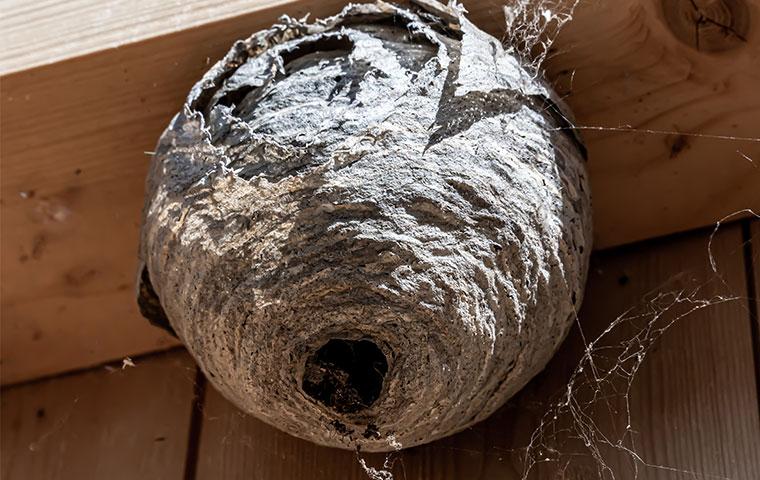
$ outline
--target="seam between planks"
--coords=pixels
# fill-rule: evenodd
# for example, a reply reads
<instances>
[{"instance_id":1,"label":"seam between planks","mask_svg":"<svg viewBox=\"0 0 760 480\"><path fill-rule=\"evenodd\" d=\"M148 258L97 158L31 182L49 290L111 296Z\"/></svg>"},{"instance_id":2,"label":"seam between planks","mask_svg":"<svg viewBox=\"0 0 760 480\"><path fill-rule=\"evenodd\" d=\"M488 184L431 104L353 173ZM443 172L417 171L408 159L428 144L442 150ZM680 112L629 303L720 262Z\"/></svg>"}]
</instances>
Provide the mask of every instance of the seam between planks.
<instances>
[{"instance_id":1,"label":"seam between planks","mask_svg":"<svg viewBox=\"0 0 760 480\"><path fill-rule=\"evenodd\" d=\"M183 345L175 345L167 348L149 351L133 355L126 354L120 357L89 365L29 378L0 385L0 392L10 389L41 383L52 380L62 379L76 376L108 367L118 368L122 368L123 361L128 358L138 365L143 361L164 356L168 356L178 352L187 350Z\"/></svg>"},{"instance_id":2,"label":"seam between planks","mask_svg":"<svg viewBox=\"0 0 760 480\"><path fill-rule=\"evenodd\" d=\"M200 368L196 366L196 371L193 394L193 400L191 409L190 426L187 449L185 457L184 480L195 480L197 471L199 451L199 446L201 437L203 420L203 412L206 394L206 380L204 375Z\"/></svg>"},{"instance_id":3,"label":"seam between planks","mask_svg":"<svg viewBox=\"0 0 760 480\"><path fill-rule=\"evenodd\" d=\"M760 412L760 320L758 317L758 298L760 293L755 281L755 273L753 240L751 232L752 220L747 219L742 221L741 230L742 230L743 250L748 308L754 364L755 384L757 393L758 409Z\"/></svg>"}]
</instances>

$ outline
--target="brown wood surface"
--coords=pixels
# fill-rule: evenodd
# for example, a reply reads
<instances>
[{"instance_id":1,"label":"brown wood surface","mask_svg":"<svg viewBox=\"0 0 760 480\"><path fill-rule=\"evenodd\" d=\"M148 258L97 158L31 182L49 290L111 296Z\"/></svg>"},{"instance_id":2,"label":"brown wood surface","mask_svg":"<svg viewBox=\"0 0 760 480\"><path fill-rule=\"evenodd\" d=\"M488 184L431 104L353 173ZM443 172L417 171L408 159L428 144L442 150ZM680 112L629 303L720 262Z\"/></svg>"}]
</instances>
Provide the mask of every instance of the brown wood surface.
<instances>
[{"instance_id":1,"label":"brown wood surface","mask_svg":"<svg viewBox=\"0 0 760 480\"><path fill-rule=\"evenodd\" d=\"M178 4L142 0L132 9L117 7L112 16L105 15L107 5L78 0L61 13L55 2L16 4L4 21L46 33L22 38L22 57L35 65L48 53L57 62L4 75L0 80L0 230L2 249L0 256L2 383L11 383L170 346L174 341L146 324L136 312L133 291L138 231L145 172L156 140L195 80L238 39L269 25L281 14L323 16L337 11L346 2L293 0L232 3L227 8L211 0L194 0L197 10ZM756 86L760 80L760 1L748 0L749 32L736 48L709 54L679 40L668 28L657 0L585 0L559 39L547 68L550 76L575 111L581 127L635 127L638 132L585 130L595 207L596 247L606 247L709 224L743 207L760 210L760 142L714 138L710 135L757 138L760 101ZM502 1L465 1L475 22L496 35L503 30ZM89 28L54 30L49 23L53 17L68 25L66 18L80 18ZM63 53L49 47L51 29L56 42L68 45ZM103 40L104 49L93 51L93 38ZM144 20L151 28L133 27Z\"/></svg>"},{"instance_id":2,"label":"brown wood surface","mask_svg":"<svg viewBox=\"0 0 760 480\"><path fill-rule=\"evenodd\" d=\"M0 476L5 480L98 479L182 479L191 414L195 366L184 351L156 355L148 359L134 361L135 366L122 369L119 365L21 385L3 390L1 404Z\"/></svg>"},{"instance_id":3,"label":"brown wood surface","mask_svg":"<svg viewBox=\"0 0 760 480\"><path fill-rule=\"evenodd\" d=\"M714 274L708 260L709 232L676 237L596 254L580 322L586 338L591 341L618 316L646 315L672 303L673 295L692 296L693 302L674 306L662 315L659 326L679 316L701 300L737 297L693 312L672 326L650 352L630 389L631 432L625 437L626 423L624 398L612 396L611 384L603 387L602 395L610 397L585 410L600 432L613 442L620 438L633 441L642 461L661 468L647 467L638 461L638 479L718 478L742 480L760 478L760 425L754 373L750 321L747 304L745 269L740 227L722 227L711 245L718 272ZM520 457L538 420L549 408L550 400L563 392L568 379L585 348L577 327L552 362L525 390L488 420L455 436L395 455L393 471L399 479L520 479ZM207 392L198 461L198 479L234 478L302 479L365 478L353 453L327 449L298 440L243 414L210 388ZM570 435L560 434L546 445L564 453L534 470L533 478L552 478L559 469L572 479L597 478L597 464L588 457L589 452ZM634 478L632 456L613 449L601 447L602 454L619 479ZM630 337L638 331L629 325L616 330L610 343ZM384 455L365 455L371 466L381 466ZM552 425L558 429L570 427L565 413ZM578 397L582 402L592 391L579 388ZM596 363L600 367L605 363L600 356Z\"/></svg>"}]
</instances>

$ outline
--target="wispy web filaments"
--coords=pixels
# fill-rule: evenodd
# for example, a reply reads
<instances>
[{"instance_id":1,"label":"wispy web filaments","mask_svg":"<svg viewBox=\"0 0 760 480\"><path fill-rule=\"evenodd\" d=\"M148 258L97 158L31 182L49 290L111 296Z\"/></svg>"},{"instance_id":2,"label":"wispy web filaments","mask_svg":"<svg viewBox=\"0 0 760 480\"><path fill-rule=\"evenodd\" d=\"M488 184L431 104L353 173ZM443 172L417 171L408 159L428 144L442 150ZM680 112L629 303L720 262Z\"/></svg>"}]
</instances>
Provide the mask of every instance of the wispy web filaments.
<instances>
[{"instance_id":1,"label":"wispy web filaments","mask_svg":"<svg viewBox=\"0 0 760 480\"><path fill-rule=\"evenodd\" d=\"M504 43L507 50L520 59L521 63L533 74L538 75L544 62L549 55L550 50L562 27L571 20L580 0L512 0L503 7L505 18L505 34Z\"/></svg>"},{"instance_id":2,"label":"wispy web filaments","mask_svg":"<svg viewBox=\"0 0 760 480\"><path fill-rule=\"evenodd\" d=\"M540 463L554 473L553 477L561 478L564 470L583 456L592 459L599 479L617 479L621 473L613 468L610 463L613 458L619 461L621 452L628 457L635 478L643 468L665 470L690 475L697 475L671 466L653 464L641 456L637 449L631 409L631 394L633 383L647 355L655 344L670 327L698 311L722 303L738 300L740 296L708 295L705 291L712 281L703 285L653 295L638 314L630 310L615 318L598 337L585 345L585 351L559 399L548 408L530 438L529 444L524 451L522 480L528 480Z\"/></svg>"}]
</instances>

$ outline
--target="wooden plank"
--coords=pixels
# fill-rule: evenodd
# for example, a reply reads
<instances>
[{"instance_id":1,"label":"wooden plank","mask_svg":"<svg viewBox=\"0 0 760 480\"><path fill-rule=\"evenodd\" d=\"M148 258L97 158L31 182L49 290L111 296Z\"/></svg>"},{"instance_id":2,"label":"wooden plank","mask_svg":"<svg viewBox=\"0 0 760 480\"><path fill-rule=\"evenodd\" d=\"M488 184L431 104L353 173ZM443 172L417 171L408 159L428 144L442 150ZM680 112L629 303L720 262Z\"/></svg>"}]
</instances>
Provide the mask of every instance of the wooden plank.
<instances>
[{"instance_id":1,"label":"wooden plank","mask_svg":"<svg viewBox=\"0 0 760 480\"><path fill-rule=\"evenodd\" d=\"M71 49L50 55L67 60L2 76L0 87L0 159L3 173L0 182L0 275L2 328L1 357L4 384L171 346L173 341L148 325L136 313L133 291L139 219L148 153L194 81L236 40L270 24L281 14L324 16L337 11L346 2L294 0L220 3L212 0L193 0L194 9L175 3L140 0L134 9L121 6L94 7L90 0L78 0L70 5L13 3L13 14L4 18L13 25L25 24L36 36L23 36L12 50L33 64L42 62L50 39ZM573 107L581 125L613 127L628 123L643 129L757 137L754 119L760 112L760 98L755 93L760 66L754 59L760 54L760 29L750 30L741 48L713 55L700 52L676 39L666 26L655 0L584 2L556 45L559 50L547 66L550 74ZM760 211L760 170L748 159L760 159L760 143L704 137L586 130L590 155L589 164L595 203L596 246L606 247L711 223L734 211L750 207ZM466 2L475 22L496 35L504 28L500 2ZM65 28L62 33L45 25L79 17L93 29ZM760 25L760 0L750 0L751 25ZM80 56L102 40L104 49ZM95 23L110 7L111 17ZM176 31L178 18L188 26ZM144 20L147 27L131 28Z\"/></svg>"},{"instance_id":2,"label":"wooden plank","mask_svg":"<svg viewBox=\"0 0 760 480\"><path fill-rule=\"evenodd\" d=\"M361 471L353 452L321 447L294 438L241 412L230 404L215 390L207 388L199 450L197 480L224 478L230 480L255 478L280 479L297 479L304 478L323 479L344 478L348 480L362 478Z\"/></svg>"},{"instance_id":3,"label":"wooden plank","mask_svg":"<svg viewBox=\"0 0 760 480\"><path fill-rule=\"evenodd\" d=\"M186 353L177 351L134 362L137 366L109 371L105 368L3 389L1 402L2 440L0 460L3 479L10 480L107 478L112 480L123 479L150 478L170 480L183 478L185 454L187 448L195 366Z\"/></svg>"},{"instance_id":4,"label":"wooden plank","mask_svg":"<svg viewBox=\"0 0 760 480\"><path fill-rule=\"evenodd\" d=\"M0 56L0 75L57 62L97 51L116 47L194 27L205 23L288 3L287 0L184 0L180 2L168 2L161 0L133 0L126 2L119 0L68 0L64 2L53 0L38 0L31 4L22 0L3 0L3 14L0 18L0 42L3 46Z\"/></svg>"},{"instance_id":5,"label":"wooden plank","mask_svg":"<svg viewBox=\"0 0 760 480\"><path fill-rule=\"evenodd\" d=\"M683 470L698 478L760 478L760 424L754 380L750 326L746 307L745 284L740 228L724 227L714 239L712 249L722 281L710 269L707 251L708 233L679 237L596 254L580 323L589 341L594 338L617 317L630 309L629 316L653 307L643 299L678 291L689 292L701 285L695 301L721 294L737 296L738 300L717 304L692 313L674 325L648 355L629 394L637 452L648 462L678 471L639 466L639 479L685 479ZM393 472L401 479L450 480L460 478L485 479L493 478L518 479L522 473L520 457L540 417L549 410L550 401L566 390L567 380L585 349L577 327L549 366L512 401L487 420L466 431L443 440L393 455ZM353 452L325 449L289 436L240 412L210 388L204 412L197 479L244 478L292 479L365 478ZM596 464L583 457L572 439L560 436L556 447L567 455L556 457L562 462L541 464L531 478L553 478L559 465L567 478L597 478ZM626 420L621 399L610 398L616 414L611 416L603 402L588 411L591 420L608 436ZM629 456L602 449L617 478L633 478ZM683 304L662 315L665 322L684 312ZM365 455L370 466L382 466L384 455ZM617 339L629 338L637 331L629 326L619 330ZM568 416L563 413L555 427L567 427ZM657 305L667 305L667 295ZM613 393L603 389L602 395Z\"/></svg>"},{"instance_id":6,"label":"wooden plank","mask_svg":"<svg viewBox=\"0 0 760 480\"><path fill-rule=\"evenodd\" d=\"M572 108L580 126L592 127L581 131L588 145L590 176L594 198L595 244L599 247L613 246L713 224L725 216L747 208L760 209L760 168L760 133L756 119L760 117L760 97L754 91L760 79L760 64L756 60L760 52L760 1L748 0L749 18L754 25L738 48L716 53L706 53L678 40L665 21L661 0L635 1L582 1L573 21L567 24L556 44L557 53L547 65L547 73ZM595 130L598 126L620 130ZM687 0L665 4L693 3ZM695 2L721 5L725 2Z\"/></svg>"}]
</instances>

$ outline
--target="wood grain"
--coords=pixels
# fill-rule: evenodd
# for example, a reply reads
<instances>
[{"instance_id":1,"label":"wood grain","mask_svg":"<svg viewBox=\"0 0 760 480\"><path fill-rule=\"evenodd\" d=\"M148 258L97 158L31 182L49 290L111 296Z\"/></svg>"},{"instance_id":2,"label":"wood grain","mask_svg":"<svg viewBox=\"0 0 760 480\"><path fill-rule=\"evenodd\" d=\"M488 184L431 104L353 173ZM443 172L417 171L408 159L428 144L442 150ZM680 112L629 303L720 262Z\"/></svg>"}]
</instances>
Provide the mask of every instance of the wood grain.
<instances>
[{"instance_id":1,"label":"wood grain","mask_svg":"<svg viewBox=\"0 0 760 480\"><path fill-rule=\"evenodd\" d=\"M180 2L168 2L161 0L68 0L64 2L53 0L38 0L31 4L22 0L3 0L3 14L0 18L0 43L4 46L0 54L0 75L58 62L67 59L195 27L207 23L279 5L287 4L289 0L184 0Z\"/></svg>"},{"instance_id":2,"label":"wood grain","mask_svg":"<svg viewBox=\"0 0 760 480\"><path fill-rule=\"evenodd\" d=\"M103 368L87 372L21 385L3 390L1 404L2 421L1 476L5 480L64 479L104 478L110 480L144 478L171 480L183 478L184 460L187 446L195 366L183 350L136 361L136 366L123 369L118 364L110 371Z\"/></svg>"},{"instance_id":3,"label":"wood grain","mask_svg":"<svg viewBox=\"0 0 760 480\"><path fill-rule=\"evenodd\" d=\"M749 317L747 309L741 233L738 226L723 227L713 241L712 250L719 271L716 276L709 267L708 252L709 232L672 238L596 254L580 324L587 339L592 340L621 314L639 315L668 304L667 293L696 291L694 300L713 299L716 295L737 296L735 300L706 307L679 320L652 349L630 391L633 438L643 461L665 468L638 466L639 479L712 478L750 479L760 477L760 424L755 386ZM458 435L392 456L393 471L400 479L520 479L522 451L538 421L565 387L585 348L577 327L547 368L517 396L491 418ZM364 478L354 453L321 448L289 436L238 411L213 390L208 391L200 448L198 478L250 478L293 479ZM571 437L560 435L553 445L563 453L556 463L541 463L530 478L552 478L560 469L567 478L596 478L597 466ZM626 428L622 397L609 397L609 405L602 401L587 411L596 426L611 439ZM603 447L605 459L619 478L634 478L632 457ZM612 339L631 338L637 331L630 326L619 329ZM684 312L683 304L662 315L661 324ZM369 464L378 468L384 461L383 455L366 455ZM566 416L553 425L559 428L568 427ZM667 295L655 303L650 302L661 293Z\"/></svg>"},{"instance_id":4,"label":"wood grain","mask_svg":"<svg viewBox=\"0 0 760 480\"><path fill-rule=\"evenodd\" d=\"M760 209L760 170L756 167L760 154L760 129L756 120L760 115L760 97L755 90L760 78L760 1L747 2L752 27L739 48L717 53L706 53L680 41L667 27L659 0L622 2L585 1L559 37L556 54L547 65L548 75L565 95L581 127L589 149L589 164L593 195L597 246L611 246L713 224L727 215L746 208ZM596 130L597 126L619 130Z\"/></svg>"},{"instance_id":5,"label":"wood grain","mask_svg":"<svg viewBox=\"0 0 760 480\"><path fill-rule=\"evenodd\" d=\"M181 104L188 89L235 40L271 24L280 14L324 16L337 11L346 2L296 0L241 2L194 0L188 4L142 0L127 7L111 0L105 3L81 0L62 6L52 1L30 4L13 0L2 20L5 39L15 36L2 67L7 71L23 68L0 78L0 232L2 243L0 274L3 384L37 377L173 345L173 340L147 325L136 312L133 292L139 219L146 168L157 137ZM760 211L759 142L700 136L760 137L755 119L760 113L760 97L755 93L760 76L760 0L749 0L750 29L742 46L720 53L704 53L678 39L668 29L657 0L594 0L583 3L559 39L547 68L550 77L567 97L582 127L625 127L674 133L585 130L595 210L595 244L603 248L713 223L728 214L747 207ZM466 2L474 21L497 36L503 28L502 3L496 0Z\"/></svg>"}]
</instances>

